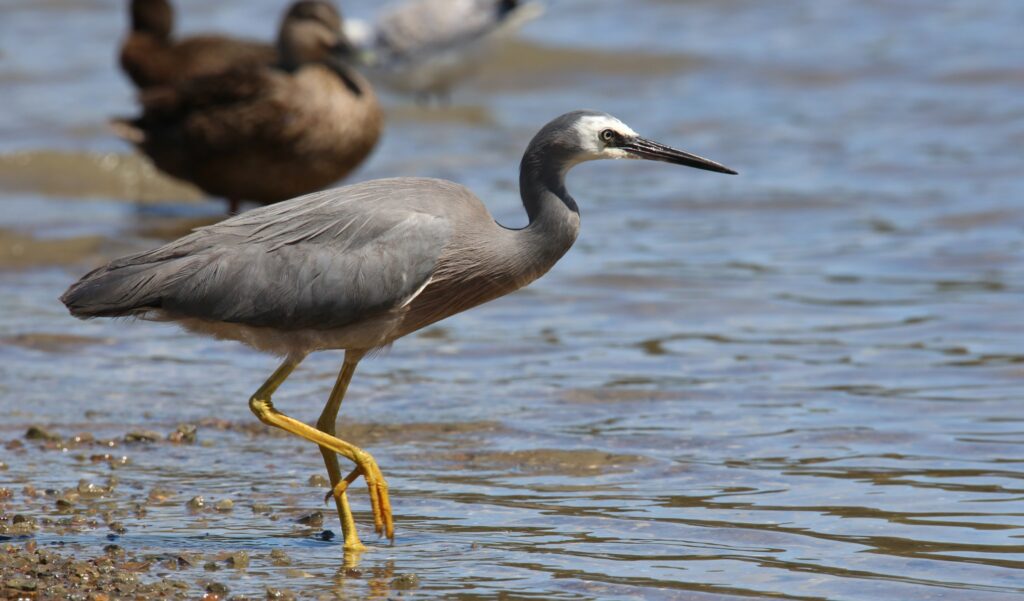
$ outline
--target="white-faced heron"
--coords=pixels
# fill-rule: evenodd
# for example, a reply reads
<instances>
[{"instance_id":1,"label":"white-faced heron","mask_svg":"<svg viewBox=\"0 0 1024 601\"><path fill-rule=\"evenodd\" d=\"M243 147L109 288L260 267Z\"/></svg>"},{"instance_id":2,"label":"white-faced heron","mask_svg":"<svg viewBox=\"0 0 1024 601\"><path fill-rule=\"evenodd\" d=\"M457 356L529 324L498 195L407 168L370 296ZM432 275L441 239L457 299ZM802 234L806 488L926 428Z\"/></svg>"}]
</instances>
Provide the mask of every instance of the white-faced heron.
<instances>
[{"instance_id":1,"label":"white-faced heron","mask_svg":"<svg viewBox=\"0 0 1024 601\"><path fill-rule=\"evenodd\" d=\"M121 258L91 272L69 288L60 299L79 318L131 316L178 322L190 331L242 342L285 358L280 366L249 400L250 408L263 423L288 431L321 446L348 549L361 548L345 491L360 474L368 483L376 531L393 539L393 523L386 483L372 455L335 436L335 423L342 399L359 361L368 353L424 327L525 286L549 270L574 243L581 225L577 205L564 186L566 173L574 164L597 159L649 159L731 174L735 172L715 162L644 139L619 120L602 112L580 111L564 114L544 126L529 144L520 165L520 194L530 222L524 229L509 229L495 222L483 203L465 187L446 180L419 178L380 179L317 193L257 209L204 228L154 250ZM310 352L344 348L344 360L337 380L315 429L278 411L271 402L272 394ZM357 467L343 479L335 454L351 460Z\"/></svg>"}]
</instances>

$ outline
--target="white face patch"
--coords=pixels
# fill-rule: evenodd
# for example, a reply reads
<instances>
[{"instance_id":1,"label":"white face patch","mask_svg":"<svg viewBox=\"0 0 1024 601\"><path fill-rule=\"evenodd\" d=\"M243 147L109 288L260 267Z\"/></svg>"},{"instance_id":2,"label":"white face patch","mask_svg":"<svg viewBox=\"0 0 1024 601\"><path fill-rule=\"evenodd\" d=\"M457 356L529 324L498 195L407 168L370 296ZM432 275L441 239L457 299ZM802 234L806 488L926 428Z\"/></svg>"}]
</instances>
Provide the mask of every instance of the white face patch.
<instances>
[{"instance_id":1,"label":"white face patch","mask_svg":"<svg viewBox=\"0 0 1024 601\"><path fill-rule=\"evenodd\" d=\"M574 128L578 134L581 146L587 154L579 159L584 160L589 160L613 158L630 158L629 154L619 148L607 148L600 139L600 133L606 129L610 129L626 137L630 137L638 135L630 127L614 117L603 115L588 115L581 118L574 124Z\"/></svg>"}]
</instances>

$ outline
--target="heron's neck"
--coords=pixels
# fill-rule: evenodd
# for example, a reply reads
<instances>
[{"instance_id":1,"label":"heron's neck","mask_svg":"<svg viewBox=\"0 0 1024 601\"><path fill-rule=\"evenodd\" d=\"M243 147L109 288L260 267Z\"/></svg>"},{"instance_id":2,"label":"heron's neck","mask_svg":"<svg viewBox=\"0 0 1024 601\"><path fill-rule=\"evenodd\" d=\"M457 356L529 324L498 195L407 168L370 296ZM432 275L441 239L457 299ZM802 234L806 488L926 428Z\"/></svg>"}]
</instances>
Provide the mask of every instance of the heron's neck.
<instances>
[{"instance_id":1,"label":"heron's neck","mask_svg":"<svg viewBox=\"0 0 1024 601\"><path fill-rule=\"evenodd\" d=\"M576 240L580 226L579 207L565 188L565 176L571 163L561 157L551 157L546 151L527 152L522 161L520 172L520 191L523 204L529 218L529 224L517 233L519 251L538 272L537 277L546 271L565 254Z\"/></svg>"}]
</instances>

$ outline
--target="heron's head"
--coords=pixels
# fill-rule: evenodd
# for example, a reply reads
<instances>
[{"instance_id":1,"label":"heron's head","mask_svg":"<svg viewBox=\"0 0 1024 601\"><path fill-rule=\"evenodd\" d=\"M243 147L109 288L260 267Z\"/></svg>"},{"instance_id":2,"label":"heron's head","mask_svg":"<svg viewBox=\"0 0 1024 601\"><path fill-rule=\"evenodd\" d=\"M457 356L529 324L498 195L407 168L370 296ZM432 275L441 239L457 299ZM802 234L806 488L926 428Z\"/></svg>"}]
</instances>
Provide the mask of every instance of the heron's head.
<instances>
[{"instance_id":1,"label":"heron's head","mask_svg":"<svg viewBox=\"0 0 1024 601\"><path fill-rule=\"evenodd\" d=\"M566 168L584 161L604 159L640 159L660 161L728 174L736 174L736 172L714 161L643 138L623 122L609 114L593 111L575 111L558 117L543 127L534 139L533 145L559 157Z\"/></svg>"},{"instance_id":2,"label":"heron's head","mask_svg":"<svg viewBox=\"0 0 1024 601\"><path fill-rule=\"evenodd\" d=\"M130 7L130 14L132 31L148 33L162 39L168 39L172 33L174 16L173 10L168 0L132 0Z\"/></svg>"},{"instance_id":3,"label":"heron's head","mask_svg":"<svg viewBox=\"0 0 1024 601\"><path fill-rule=\"evenodd\" d=\"M286 67L294 67L307 63L322 61L332 57L345 56L351 52L352 48L342 30L342 18L336 6L326 0L299 0L290 6L282 21L278 38L278 45L282 61Z\"/></svg>"}]
</instances>

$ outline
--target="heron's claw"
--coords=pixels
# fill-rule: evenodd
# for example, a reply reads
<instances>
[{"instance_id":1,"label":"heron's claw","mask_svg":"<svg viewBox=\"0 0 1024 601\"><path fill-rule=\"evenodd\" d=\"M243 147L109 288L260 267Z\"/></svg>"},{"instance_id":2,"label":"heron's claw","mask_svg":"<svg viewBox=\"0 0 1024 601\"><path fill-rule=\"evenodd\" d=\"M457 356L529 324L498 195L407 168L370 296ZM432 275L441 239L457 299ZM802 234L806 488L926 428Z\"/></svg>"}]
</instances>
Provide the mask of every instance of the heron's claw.
<instances>
[{"instance_id":1,"label":"heron's claw","mask_svg":"<svg viewBox=\"0 0 1024 601\"><path fill-rule=\"evenodd\" d=\"M355 478L361 473L364 477L368 487L374 518L375 532L392 540L394 536L394 526L387 484L379 468L373 458L366 454L366 461L344 480L350 482L349 477Z\"/></svg>"},{"instance_id":2,"label":"heron's claw","mask_svg":"<svg viewBox=\"0 0 1024 601\"><path fill-rule=\"evenodd\" d=\"M368 453L362 452L359 458L361 463L325 495L325 503L332 498L339 498L360 475L366 478L374 519L375 532L379 535L385 536L393 541L394 537L394 523L388 491L388 486L375 460Z\"/></svg>"}]
</instances>

